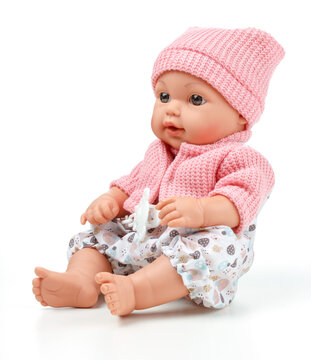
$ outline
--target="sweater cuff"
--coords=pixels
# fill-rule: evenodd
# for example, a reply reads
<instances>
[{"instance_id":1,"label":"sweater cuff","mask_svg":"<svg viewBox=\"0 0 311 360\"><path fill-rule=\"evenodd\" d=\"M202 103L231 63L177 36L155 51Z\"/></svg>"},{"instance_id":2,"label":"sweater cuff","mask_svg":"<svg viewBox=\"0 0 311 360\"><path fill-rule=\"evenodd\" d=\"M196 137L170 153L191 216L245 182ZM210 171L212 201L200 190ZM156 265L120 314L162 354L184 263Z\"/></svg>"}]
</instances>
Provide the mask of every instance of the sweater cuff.
<instances>
[{"instance_id":1,"label":"sweater cuff","mask_svg":"<svg viewBox=\"0 0 311 360\"><path fill-rule=\"evenodd\" d=\"M112 181L110 184L109 188L116 187L117 187L129 196L131 195L130 186L126 186L126 182L123 182L121 177L121 179Z\"/></svg>"}]
</instances>

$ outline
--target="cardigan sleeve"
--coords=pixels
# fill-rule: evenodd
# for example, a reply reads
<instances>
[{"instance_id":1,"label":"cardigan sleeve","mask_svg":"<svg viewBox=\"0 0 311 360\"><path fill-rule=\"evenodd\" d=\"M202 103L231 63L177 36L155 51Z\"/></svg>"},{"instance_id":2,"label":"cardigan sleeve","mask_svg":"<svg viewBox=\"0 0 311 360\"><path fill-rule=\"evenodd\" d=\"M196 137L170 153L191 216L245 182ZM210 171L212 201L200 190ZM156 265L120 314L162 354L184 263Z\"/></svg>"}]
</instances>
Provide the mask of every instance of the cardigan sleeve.
<instances>
[{"instance_id":1,"label":"cardigan sleeve","mask_svg":"<svg viewBox=\"0 0 311 360\"><path fill-rule=\"evenodd\" d=\"M113 180L110 184L110 188L114 186L116 186L119 188L129 196L132 194L136 187L140 172L143 166L144 161L140 161L134 168L130 173L130 174L122 176L122 177L116 180Z\"/></svg>"},{"instance_id":2,"label":"cardigan sleeve","mask_svg":"<svg viewBox=\"0 0 311 360\"><path fill-rule=\"evenodd\" d=\"M159 162L160 164L167 158L165 147L160 140L157 139L150 144L146 152L145 151L144 159L138 163L128 175L125 175L118 179L114 180L110 183L110 187L116 186L126 193L129 197L139 188L151 187L152 192L154 192L152 183L157 180L157 176L161 176L162 173L159 168ZM140 198L142 194L139 194L139 200ZM133 209L133 204L130 200L132 207Z\"/></svg>"},{"instance_id":3,"label":"cardigan sleeve","mask_svg":"<svg viewBox=\"0 0 311 360\"><path fill-rule=\"evenodd\" d=\"M207 196L223 195L233 202L239 212L240 222L238 226L233 229L235 233L239 233L246 229L246 228L256 216L261 206L273 188L275 180L273 170L267 159L255 150L247 146L244 146L230 151L220 164L217 172L215 188Z\"/></svg>"}]
</instances>

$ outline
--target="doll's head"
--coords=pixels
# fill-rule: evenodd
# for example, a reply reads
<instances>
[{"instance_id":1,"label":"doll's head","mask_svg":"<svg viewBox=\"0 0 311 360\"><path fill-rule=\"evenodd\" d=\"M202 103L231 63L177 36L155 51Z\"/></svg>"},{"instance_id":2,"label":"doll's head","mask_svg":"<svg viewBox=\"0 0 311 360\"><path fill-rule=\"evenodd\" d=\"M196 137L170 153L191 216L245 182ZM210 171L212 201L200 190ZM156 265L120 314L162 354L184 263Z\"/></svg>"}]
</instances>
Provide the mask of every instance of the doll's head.
<instances>
[{"instance_id":1,"label":"doll's head","mask_svg":"<svg viewBox=\"0 0 311 360\"><path fill-rule=\"evenodd\" d=\"M168 71L161 75L156 84L155 89L156 100L152 118L152 128L155 135L166 143L177 149L179 148L182 142L201 145L213 143L236 132L243 131L247 122L226 100L220 93L205 81L187 73L178 71Z\"/></svg>"},{"instance_id":2,"label":"doll's head","mask_svg":"<svg viewBox=\"0 0 311 360\"><path fill-rule=\"evenodd\" d=\"M152 129L156 136L177 149L183 141L193 144L210 144L234 133L250 129L259 119L264 107L264 101L267 93L269 81L275 68L284 56L284 50L275 40L272 36L261 30L252 28L231 30L223 29L209 29L194 27L188 30L160 53L154 65L152 77L152 84L156 98L152 120Z\"/></svg>"}]
</instances>

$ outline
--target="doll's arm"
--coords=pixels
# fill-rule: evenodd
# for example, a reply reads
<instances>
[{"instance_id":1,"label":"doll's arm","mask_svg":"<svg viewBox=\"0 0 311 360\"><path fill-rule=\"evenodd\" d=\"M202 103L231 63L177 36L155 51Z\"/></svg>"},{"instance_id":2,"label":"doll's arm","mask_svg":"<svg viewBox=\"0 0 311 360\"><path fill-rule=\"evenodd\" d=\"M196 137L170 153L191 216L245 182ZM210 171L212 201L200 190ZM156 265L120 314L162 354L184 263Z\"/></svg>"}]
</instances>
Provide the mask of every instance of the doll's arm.
<instances>
[{"instance_id":1,"label":"doll's arm","mask_svg":"<svg viewBox=\"0 0 311 360\"><path fill-rule=\"evenodd\" d=\"M203 209L204 220L203 221L203 227L218 225L225 225L234 228L238 226L240 222L240 218L239 213L233 202L226 197L221 195L217 195L215 196L198 199Z\"/></svg>"},{"instance_id":2,"label":"doll's arm","mask_svg":"<svg viewBox=\"0 0 311 360\"><path fill-rule=\"evenodd\" d=\"M227 198L221 195L217 195L212 197L199 198L199 199L188 197L172 197L164 200L157 204L156 209L160 210L159 217L161 220L161 225L167 225L171 227L205 227L217 225L225 225L233 228L239 225L239 214L234 204Z\"/></svg>"}]
</instances>

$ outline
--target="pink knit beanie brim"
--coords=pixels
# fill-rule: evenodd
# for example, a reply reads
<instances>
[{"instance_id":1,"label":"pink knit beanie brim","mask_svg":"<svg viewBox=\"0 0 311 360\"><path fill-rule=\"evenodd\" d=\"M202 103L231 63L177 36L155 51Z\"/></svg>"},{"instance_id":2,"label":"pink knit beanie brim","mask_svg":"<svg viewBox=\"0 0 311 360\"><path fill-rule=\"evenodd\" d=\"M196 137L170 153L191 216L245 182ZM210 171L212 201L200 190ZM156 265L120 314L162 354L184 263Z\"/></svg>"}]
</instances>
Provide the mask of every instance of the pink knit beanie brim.
<instances>
[{"instance_id":1,"label":"pink knit beanie brim","mask_svg":"<svg viewBox=\"0 0 311 360\"><path fill-rule=\"evenodd\" d=\"M188 30L160 53L154 65L152 76L152 85L154 89L158 79L164 72L172 70L182 71L200 78L206 81L222 94L229 104L239 112L247 121L247 129L251 128L259 119L264 109L264 103L272 73L285 54L284 49L268 34L261 30L252 28L231 30L223 29L207 29L195 27Z\"/></svg>"}]
</instances>

